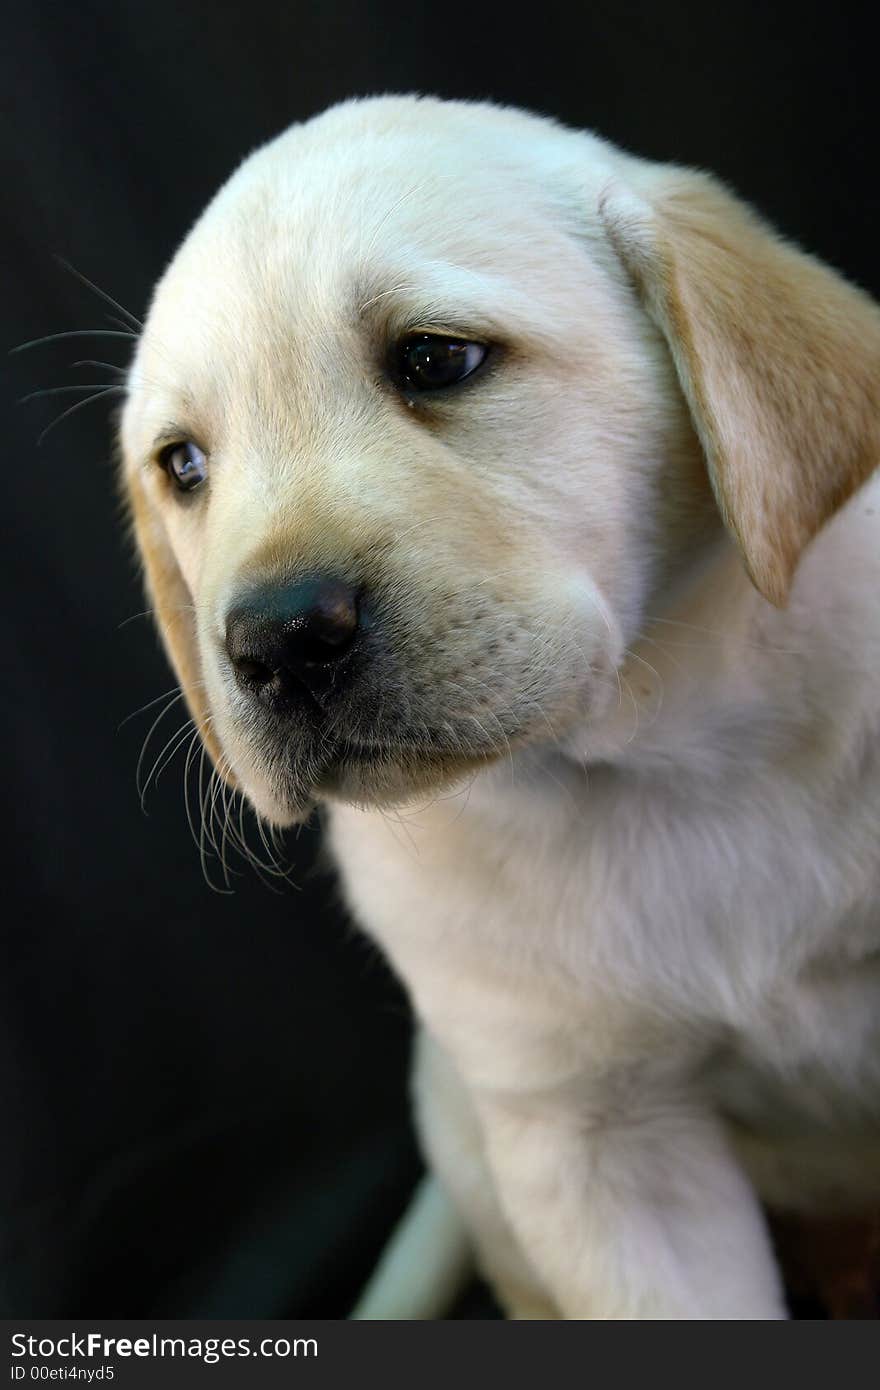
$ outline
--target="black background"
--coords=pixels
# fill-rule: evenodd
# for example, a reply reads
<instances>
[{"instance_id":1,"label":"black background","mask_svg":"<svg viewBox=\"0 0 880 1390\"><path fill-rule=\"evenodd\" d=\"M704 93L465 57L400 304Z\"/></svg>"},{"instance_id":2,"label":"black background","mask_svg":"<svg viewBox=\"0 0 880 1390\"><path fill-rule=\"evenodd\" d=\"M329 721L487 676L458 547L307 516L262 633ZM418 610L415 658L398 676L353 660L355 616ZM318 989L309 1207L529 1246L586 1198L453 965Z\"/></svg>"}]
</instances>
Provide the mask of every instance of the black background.
<instances>
[{"instance_id":1,"label":"black background","mask_svg":"<svg viewBox=\"0 0 880 1390\"><path fill-rule=\"evenodd\" d=\"M3 709L5 788L2 1008L2 1311L8 1316L226 1317L343 1316L418 1173L405 1107L407 1006L375 951L342 918L330 877L315 869L315 831L290 846L297 888L273 895L246 871L229 897L206 887L183 813L181 758L166 769L142 816L133 782L139 751L156 709L119 723L172 684L143 602L116 495L107 402L88 405L36 444L38 434L75 396L15 402L36 388L112 379L108 370L72 366L83 357L125 364L126 340L77 338L10 356L4 376ZM242 156L286 125L351 94L413 90L514 102L587 126L644 155L698 164L720 173L793 236L877 293L876 67L871 36L856 23L856 7L612 3L514 8L347 0L292 4L122 0L68 5L41 2L8 10L0 66L5 150L3 257L6 346L67 329L108 328L107 306L53 259L59 254L138 316L181 235Z\"/></svg>"}]
</instances>

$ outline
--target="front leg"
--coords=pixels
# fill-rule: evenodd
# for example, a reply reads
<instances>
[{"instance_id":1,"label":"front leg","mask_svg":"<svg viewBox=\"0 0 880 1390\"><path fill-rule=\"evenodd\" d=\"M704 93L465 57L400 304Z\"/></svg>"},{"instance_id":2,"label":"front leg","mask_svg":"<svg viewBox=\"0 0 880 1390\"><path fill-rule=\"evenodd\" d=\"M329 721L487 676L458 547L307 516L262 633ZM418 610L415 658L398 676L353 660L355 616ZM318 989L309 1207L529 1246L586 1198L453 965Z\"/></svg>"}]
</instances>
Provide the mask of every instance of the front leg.
<instances>
[{"instance_id":1,"label":"front leg","mask_svg":"<svg viewBox=\"0 0 880 1390\"><path fill-rule=\"evenodd\" d=\"M477 1264L509 1319L558 1319L558 1311L553 1307L499 1205L493 1177L486 1160L484 1137L476 1110L452 1058L438 1042L422 1029L417 1037L413 1081L416 1125L423 1151L433 1173L454 1202L469 1231L477 1256Z\"/></svg>"},{"instance_id":2,"label":"front leg","mask_svg":"<svg viewBox=\"0 0 880 1390\"><path fill-rule=\"evenodd\" d=\"M602 1096L583 1097L578 1105L540 1097L485 1092L476 1097L484 1129L487 1155L505 1215L564 1317L574 1319L780 1319L786 1317L780 1281L757 1199L727 1148L718 1122L695 1105L654 1094L633 1103L632 1113L608 1115Z\"/></svg>"}]
</instances>

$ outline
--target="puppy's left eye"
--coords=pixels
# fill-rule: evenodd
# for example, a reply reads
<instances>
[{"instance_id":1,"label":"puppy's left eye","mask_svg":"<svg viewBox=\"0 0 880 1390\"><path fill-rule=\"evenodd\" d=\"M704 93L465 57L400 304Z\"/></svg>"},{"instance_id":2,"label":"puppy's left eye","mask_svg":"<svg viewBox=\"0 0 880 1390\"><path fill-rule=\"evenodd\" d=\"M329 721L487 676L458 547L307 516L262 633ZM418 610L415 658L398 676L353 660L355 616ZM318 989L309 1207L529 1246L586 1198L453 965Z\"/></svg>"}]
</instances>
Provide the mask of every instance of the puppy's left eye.
<instances>
[{"instance_id":1,"label":"puppy's left eye","mask_svg":"<svg viewBox=\"0 0 880 1390\"><path fill-rule=\"evenodd\" d=\"M458 384L480 367L488 355L488 345L476 342L423 333L408 336L396 344L392 356L393 373L405 389L417 391L434 391Z\"/></svg>"},{"instance_id":2,"label":"puppy's left eye","mask_svg":"<svg viewBox=\"0 0 880 1390\"><path fill-rule=\"evenodd\" d=\"M204 482L207 476L207 460L204 454L192 440L170 445L163 450L160 456L160 462L178 489L183 492L190 492Z\"/></svg>"}]
</instances>

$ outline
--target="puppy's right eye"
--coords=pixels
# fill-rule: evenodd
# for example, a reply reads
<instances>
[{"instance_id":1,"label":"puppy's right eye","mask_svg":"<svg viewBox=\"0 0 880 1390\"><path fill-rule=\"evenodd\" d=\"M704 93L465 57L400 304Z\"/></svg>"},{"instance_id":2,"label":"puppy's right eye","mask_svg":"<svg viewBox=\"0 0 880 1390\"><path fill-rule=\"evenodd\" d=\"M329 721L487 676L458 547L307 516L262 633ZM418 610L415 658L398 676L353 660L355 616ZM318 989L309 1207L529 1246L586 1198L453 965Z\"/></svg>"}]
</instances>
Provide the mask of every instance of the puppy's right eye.
<instances>
[{"instance_id":1,"label":"puppy's right eye","mask_svg":"<svg viewBox=\"0 0 880 1390\"><path fill-rule=\"evenodd\" d=\"M190 492L203 483L207 476L207 460L205 455L192 440L168 445L159 456L160 462L178 489L183 492Z\"/></svg>"},{"instance_id":2,"label":"puppy's right eye","mask_svg":"<svg viewBox=\"0 0 880 1390\"><path fill-rule=\"evenodd\" d=\"M437 391L458 384L478 370L490 352L487 344L465 339L455 339L427 333L409 335L396 344L392 354L391 367L394 378L408 391L424 392Z\"/></svg>"}]
</instances>

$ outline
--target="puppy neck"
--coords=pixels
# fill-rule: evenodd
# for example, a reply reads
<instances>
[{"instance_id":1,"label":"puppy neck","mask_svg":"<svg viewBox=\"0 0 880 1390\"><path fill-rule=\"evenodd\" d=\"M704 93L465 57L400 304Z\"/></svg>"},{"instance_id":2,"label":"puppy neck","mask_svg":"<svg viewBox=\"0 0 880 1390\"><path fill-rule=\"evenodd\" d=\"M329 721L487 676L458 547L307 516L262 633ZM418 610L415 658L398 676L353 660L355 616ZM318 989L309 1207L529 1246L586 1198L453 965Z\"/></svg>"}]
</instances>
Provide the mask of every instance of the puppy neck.
<instances>
[{"instance_id":1,"label":"puppy neck","mask_svg":"<svg viewBox=\"0 0 880 1390\"><path fill-rule=\"evenodd\" d=\"M785 731L795 732L804 715L802 656L785 643L786 615L773 608L754 588L728 535L716 529L703 537L663 590L647 603L636 635L629 643L616 677L618 688L603 714L576 727L563 744L564 755L586 767L606 763L637 771L717 771L778 744Z\"/></svg>"}]
</instances>

